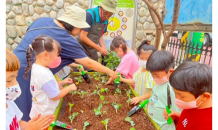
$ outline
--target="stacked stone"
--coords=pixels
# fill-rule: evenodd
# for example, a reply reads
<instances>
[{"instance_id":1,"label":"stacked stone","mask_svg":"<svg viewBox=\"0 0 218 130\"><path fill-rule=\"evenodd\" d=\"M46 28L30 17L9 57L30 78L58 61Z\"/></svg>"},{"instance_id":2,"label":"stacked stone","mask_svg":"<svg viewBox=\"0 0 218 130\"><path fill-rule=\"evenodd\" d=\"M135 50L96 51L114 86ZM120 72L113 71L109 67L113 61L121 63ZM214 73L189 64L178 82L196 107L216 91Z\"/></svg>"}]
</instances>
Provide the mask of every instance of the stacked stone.
<instances>
[{"instance_id":1,"label":"stacked stone","mask_svg":"<svg viewBox=\"0 0 218 130\"><path fill-rule=\"evenodd\" d=\"M71 5L75 5L85 9L89 8L89 4L91 3L91 0L6 0L6 47L11 50L14 50L20 42L26 33L26 30L31 23L39 18L44 17L49 17L56 18L63 15L66 7ZM135 0L138 1L137 10L136 33L135 43L136 47L137 48L143 40L151 40L151 43L154 44L155 39L155 26L149 13L147 5L145 4L143 0ZM158 12L162 12L163 5L161 0L152 0L154 7Z\"/></svg>"}]
</instances>

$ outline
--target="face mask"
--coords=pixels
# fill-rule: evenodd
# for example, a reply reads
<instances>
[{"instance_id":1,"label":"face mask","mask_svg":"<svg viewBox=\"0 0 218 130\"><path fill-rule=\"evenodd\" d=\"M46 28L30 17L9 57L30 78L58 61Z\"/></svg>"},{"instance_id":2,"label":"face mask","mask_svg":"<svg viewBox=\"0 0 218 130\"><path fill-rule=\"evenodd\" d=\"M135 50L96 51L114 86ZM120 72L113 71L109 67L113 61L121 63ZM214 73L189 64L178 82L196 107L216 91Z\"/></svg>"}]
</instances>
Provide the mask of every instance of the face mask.
<instances>
[{"instance_id":1,"label":"face mask","mask_svg":"<svg viewBox=\"0 0 218 130\"><path fill-rule=\"evenodd\" d=\"M6 87L6 101L13 101L18 98L21 94L21 90L19 84L9 87Z\"/></svg>"},{"instance_id":2,"label":"face mask","mask_svg":"<svg viewBox=\"0 0 218 130\"><path fill-rule=\"evenodd\" d=\"M199 97L194 101L189 102L185 102L178 99L175 99L175 103L177 106L178 107L181 109L191 109L199 107L202 103L202 101L197 107L197 101Z\"/></svg>"},{"instance_id":3,"label":"face mask","mask_svg":"<svg viewBox=\"0 0 218 130\"><path fill-rule=\"evenodd\" d=\"M153 79L156 85L160 85L167 82L168 81L167 77L168 73L166 76L161 79Z\"/></svg>"},{"instance_id":4,"label":"face mask","mask_svg":"<svg viewBox=\"0 0 218 130\"><path fill-rule=\"evenodd\" d=\"M54 68L58 67L61 63L61 57L60 56L58 57L53 61L55 62L50 63L48 67L50 68Z\"/></svg>"},{"instance_id":5,"label":"face mask","mask_svg":"<svg viewBox=\"0 0 218 130\"><path fill-rule=\"evenodd\" d=\"M144 68L146 68L146 65L147 61L144 61L139 59L139 65Z\"/></svg>"}]
</instances>

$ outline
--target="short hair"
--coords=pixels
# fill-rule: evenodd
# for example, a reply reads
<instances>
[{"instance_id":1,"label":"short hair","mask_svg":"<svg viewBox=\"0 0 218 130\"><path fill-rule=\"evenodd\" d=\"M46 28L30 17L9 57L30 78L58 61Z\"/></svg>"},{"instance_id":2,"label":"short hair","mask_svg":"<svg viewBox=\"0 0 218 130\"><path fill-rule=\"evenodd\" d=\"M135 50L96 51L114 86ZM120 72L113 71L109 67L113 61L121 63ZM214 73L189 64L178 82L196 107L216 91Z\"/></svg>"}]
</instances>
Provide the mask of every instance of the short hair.
<instances>
[{"instance_id":1,"label":"short hair","mask_svg":"<svg viewBox=\"0 0 218 130\"><path fill-rule=\"evenodd\" d=\"M203 64L196 62L185 62L181 64L180 64L170 76L169 81L172 87L176 89L177 90L189 92L195 96L195 98L199 97L201 95L205 92L210 92L208 93L212 94L212 67L208 66L210 65Z\"/></svg>"},{"instance_id":2,"label":"short hair","mask_svg":"<svg viewBox=\"0 0 218 130\"><path fill-rule=\"evenodd\" d=\"M146 68L146 69L152 73L152 72L159 71L165 71L167 73L172 67L173 69L175 64L174 61L174 57L171 52L163 50L159 51L156 51L150 55L150 56L147 61Z\"/></svg>"},{"instance_id":3,"label":"short hair","mask_svg":"<svg viewBox=\"0 0 218 130\"><path fill-rule=\"evenodd\" d=\"M15 71L19 70L20 66L20 64L19 60L14 53L9 50L6 48L6 71Z\"/></svg>"}]
</instances>

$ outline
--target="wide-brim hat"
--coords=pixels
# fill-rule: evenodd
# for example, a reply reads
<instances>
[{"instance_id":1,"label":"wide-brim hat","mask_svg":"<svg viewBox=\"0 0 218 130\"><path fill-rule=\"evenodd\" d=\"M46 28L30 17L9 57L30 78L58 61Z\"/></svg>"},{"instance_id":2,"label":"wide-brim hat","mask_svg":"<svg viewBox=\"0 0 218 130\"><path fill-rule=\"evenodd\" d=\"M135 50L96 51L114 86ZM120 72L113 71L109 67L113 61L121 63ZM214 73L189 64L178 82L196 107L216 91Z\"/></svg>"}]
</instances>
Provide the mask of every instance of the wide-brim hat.
<instances>
[{"instance_id":1,"label":"wide-brim hat","mask_svg":"<svg viewBox=\"0 0 218 130\"><path fill-rule=\"evenodd\" d=\"M117 0L103 0L102 2L98 2L100 6L102 6L103 9L109 12L116 13L118 12L116 8L117 6Z\"/></svg>"},{"instance_id":2,"label":"wide-brim hat","mask_svg":"<svg viewBox=\"0 0 218 130\"><path fill-rule=\"evenodd\" d=\"M76 6L68 6L67 8L66 6L65 12L63 16L57 18L57 19L65 22L77 28L87 28L91 27L89 25L86 21L86 14L85 10L82 9Z\"/></svg>"}]
</instances>

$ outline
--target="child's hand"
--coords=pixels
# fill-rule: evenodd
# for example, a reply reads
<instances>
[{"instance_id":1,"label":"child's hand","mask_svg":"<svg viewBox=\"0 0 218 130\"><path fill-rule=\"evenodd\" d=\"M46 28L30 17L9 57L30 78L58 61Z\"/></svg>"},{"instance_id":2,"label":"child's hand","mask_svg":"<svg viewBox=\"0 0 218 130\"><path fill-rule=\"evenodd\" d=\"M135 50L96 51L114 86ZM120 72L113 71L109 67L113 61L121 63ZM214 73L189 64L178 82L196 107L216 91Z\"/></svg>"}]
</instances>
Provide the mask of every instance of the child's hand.
<instances>
[{"instance_id":1,"label":"child's hand","mask_svg":"<svg viewBox=\"0 0 218 130\"><path fill-rule=\"evenodd\" d=\"M81 65L80 64L77 68L80 72L83 71L84 71L84 67ZM81 66L81 69L79 69L79 66Z\"/></svg>"},{"instance_id":2,"label":"child's hand","mask_svg":"<svg viewBox=\"0 0 218 130\"><path fill-rule=\"evenodd\" d=\"M174 119L180 117L180 113L175 112L171 110L171 113L169 115L166 111L166 109L163 110L163 115L166 121L167 119L168 121L168 117L172 117L172 119Z\"/></svg>"},{"instance_id":3,"label":"child's hand","mask_svg":"<svg viewBox=\"0 0 218 130\"><path fill-rule=\"evenodd\" d=\"M71 89L71 91L76 91L77 89L76 85L74 84L72 84L66 87L70 87Z\"/></svg>"},{"instance_id":4,"label":"child's hand","mask_svg":"<svg viewBox=\"0 0 218 130\"><path fill-rule=\"evenodd\" d=\"M53 121L55 120L55 116L53 115L47 115L41 116L41 114L39 114L33 118L28 122L25 130L42 130L48 128Z\"/></svg>"},{"instance_id":5,"label":"child's hand","mask_svg":"<svg viewBox=\"0 0 218 130\"><path fill-rule=\"evenodd\" d=\"M62 81L63 86L67 84L72 84L73 82L71 78L67 78Z\"/></svg>"},{"instance_id":6,"label":"child's hand","mask_svg":"<svg viewBox=\"0 0 218 130\"><path fill-rule=\"evenodd\" d=\"M120 81L124 82L123 81L124 78L120 75L119 74L120 80Z\"/></svg>"},{"instance_id":7,"label":"child's hand","mask_svg":"<svg viewBox=\"0 0 218 130\"><path fill-rule=\"evenodd\" d=\"M134 104L135 106L139 101L140 103L140 98L139 97L135 97L131 99L133 100L130 101L130 104Z\"/></svg>"}]
</instances>

